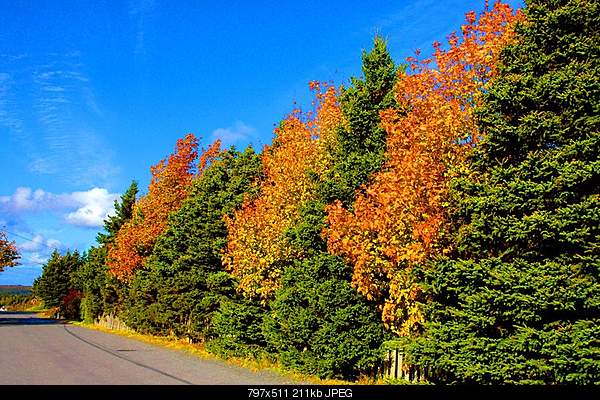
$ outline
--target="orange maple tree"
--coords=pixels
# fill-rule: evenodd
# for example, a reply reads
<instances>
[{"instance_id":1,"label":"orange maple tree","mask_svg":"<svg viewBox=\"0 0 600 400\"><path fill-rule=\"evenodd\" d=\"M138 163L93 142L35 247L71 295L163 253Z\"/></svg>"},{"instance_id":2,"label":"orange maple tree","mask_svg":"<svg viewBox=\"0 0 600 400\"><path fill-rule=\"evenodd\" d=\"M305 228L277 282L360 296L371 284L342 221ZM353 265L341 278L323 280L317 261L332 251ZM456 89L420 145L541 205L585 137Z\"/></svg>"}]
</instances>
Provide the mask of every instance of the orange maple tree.
<instances>
[{"instance_id":1,"label":"orange maple tree","mask_svg":"<svg viewBox=\"0 0 600 400\"><path fill-rule=\"evenodd\" d=\"M342 118L337 99L337 89L324 83L311 82L309 87L316 92L315 112L304 113L299 110L294 110L275 131L275 137L271 147L265 147L262 157L263 177L257 198L247 199L241 208L231 218L225 217L228 233L228 242L222 257L225 268L240 280L238 288L246 296L266 301L280 285L280 277L283 268L290 259L301 257L289 245L284 234L286 230L294 225L299 219L299 208L302 203L315 198L316 182L310 177L310 173L321 174L331 161L326 150L333 145L335 129L341 122Z\"/></svg>"},{"instance_id":2,"label":"orange maple tree","mask_svg":"<svg viewBox=\"0 0 600 400\"><path fill-rule=\"evenodd\" d=\"M147 194L139 199L134 206L133 217L121 227L115 239L114 245L109 246L107 262L110 271L120 279L127 280L131 278L136 270L142 266L144 260L150 253L158 236L167 228L168 215L179 208L187 196L194 177L202 173L206 167L220 152L220 141L216 141L203 151L197 166L198 150L198 140L192 133L177 141L175 152L166 159L151 167L152 178Z\"/></svg>"},{"instance_id":3,"label":"orange maple tree","mask_svg":"<svg viewBox=\"0 0 600 400\"><path fill-rule=\"evenodd\" d=\"M2 272L5 267L10 267L18 265L18 261L20 258L15 242L10 242L7 237L5 232L0 231L0 272Z\"/></svg>"},{"instance_id":4,"label":"orange maple tree","mask_svg":"<svg viewBox=\"0 0 600 400\"><path fill-rule=\"evenodd\" d=\"M444 50L440 43L435 43L433 58L418 60L419 53L407 59L410 71L400 76L395 89L397 101L407 113L390 110L381 113L382 123L387 133L386 163L380 172L376 173L371 184L359 190L351 211L344 209L340 201L328 206L328 227L324 231L330 253L341 255L354 267L353 284L360 292L380 304L383 322L396 333L402 336L418 333L423 321L421 305L423 291L411 274L413 267L447 251L441 243L442 234L448 227L447 219L448 183L451 178L465 163L466 155L477 140L479 133L473 117L473 109L480 101L482 91L497 72L496 62L500 50L512 39L514 22L521 17L507 5L498 2L491 8L487 7L478 18L474 12L467 13L461 36L454 33L448 37L449 48Z\"/></svg>"}]
</instances>

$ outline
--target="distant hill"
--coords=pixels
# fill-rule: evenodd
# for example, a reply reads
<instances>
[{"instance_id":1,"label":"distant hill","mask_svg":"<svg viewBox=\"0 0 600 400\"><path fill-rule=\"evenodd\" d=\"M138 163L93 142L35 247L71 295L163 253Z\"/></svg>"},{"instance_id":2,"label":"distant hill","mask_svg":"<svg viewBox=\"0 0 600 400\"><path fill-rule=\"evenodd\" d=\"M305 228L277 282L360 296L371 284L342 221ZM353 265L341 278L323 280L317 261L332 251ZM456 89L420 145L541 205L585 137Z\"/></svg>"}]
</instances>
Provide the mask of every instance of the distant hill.
<instances>
[{"instance_id":1,"label":"distant hill","mask_svg":"<svg viewBox=\"0 0 600 400\"><path fill-rule=\"evenodd\" d=\"M31 294L32 290L32 286L14 285L0 285L0 295L24 294Z\"/></svg>"}]
</instances>

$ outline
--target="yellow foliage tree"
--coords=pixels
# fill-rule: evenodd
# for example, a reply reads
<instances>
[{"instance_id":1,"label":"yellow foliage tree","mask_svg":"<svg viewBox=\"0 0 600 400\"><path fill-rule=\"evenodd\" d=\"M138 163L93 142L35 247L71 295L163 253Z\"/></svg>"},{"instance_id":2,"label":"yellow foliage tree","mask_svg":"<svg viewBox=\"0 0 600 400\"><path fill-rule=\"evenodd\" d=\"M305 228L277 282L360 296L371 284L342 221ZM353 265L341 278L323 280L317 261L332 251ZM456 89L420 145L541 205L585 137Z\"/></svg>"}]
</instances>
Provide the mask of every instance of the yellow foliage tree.
<instances>
[{"instance_id":1,"label":"yellow foliage tree","mask_svg":"<svg viewBox=\"0 0 600 400\"><path fill-rule=\"evenodd\" d=\"M315 198L316 182L311 178L310 173L321 174L327 168L330 162L328 149L332 146L336 127L341 123L342 117L337 100L337 92L335 88L326 84L311 82L310 86L316 93L316 112L303 113L298 110L292 112L275 131L275 137L271 146L264 149L262 157L263 177L257 198L247 199L243 205L231 218L225 217L228 233L228 242L222 257L226 269L239 279L239 290L249 297L266 301L280 286L280 278L283 267L293 258L303 257L293 251L286 240L285 231L298 221L300 204Z\"/></svg>"}]
</instances>

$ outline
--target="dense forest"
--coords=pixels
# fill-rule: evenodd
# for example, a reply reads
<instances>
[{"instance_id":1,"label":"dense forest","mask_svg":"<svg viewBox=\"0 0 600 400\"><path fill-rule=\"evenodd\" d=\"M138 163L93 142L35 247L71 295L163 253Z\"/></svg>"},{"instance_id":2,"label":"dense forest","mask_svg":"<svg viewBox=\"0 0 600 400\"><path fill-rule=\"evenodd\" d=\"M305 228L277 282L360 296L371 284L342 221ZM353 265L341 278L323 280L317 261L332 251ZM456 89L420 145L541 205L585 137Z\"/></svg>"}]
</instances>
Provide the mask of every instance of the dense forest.
<instances>
[{"instance_id":1,"label":"dense forest","mask_svg":"<svg viewBox=\"0 0 600 400\"><path fill-rule=\"evenodd\" d=\"M315 99L310 109L295 109L277 125L271 144L261 149L223 148L218 141L203 149L192 133L179 140L170 156L151 167L152 180L144 193L134 181L117 202L94 246L84 252L53 253L33 287L34 294L67 318L93 322L107 315L118 319L137 332L189 339L224 357L269 357L287 368L312 375L353 380L379 369L387 348L401 349L406 369L418 369L430 383L600 384L600 30L600 3L596 0L529 0L521 11L497 1L479 14L468 12L464 24L443 43L435 43L431 58L416 55L397 65L383 37L375 36L372 47L362 52L362 74L339 87L330 82L310 82ZM5 265L15 264L13 247L0 253Z\"/></svg>"}]
</instances>

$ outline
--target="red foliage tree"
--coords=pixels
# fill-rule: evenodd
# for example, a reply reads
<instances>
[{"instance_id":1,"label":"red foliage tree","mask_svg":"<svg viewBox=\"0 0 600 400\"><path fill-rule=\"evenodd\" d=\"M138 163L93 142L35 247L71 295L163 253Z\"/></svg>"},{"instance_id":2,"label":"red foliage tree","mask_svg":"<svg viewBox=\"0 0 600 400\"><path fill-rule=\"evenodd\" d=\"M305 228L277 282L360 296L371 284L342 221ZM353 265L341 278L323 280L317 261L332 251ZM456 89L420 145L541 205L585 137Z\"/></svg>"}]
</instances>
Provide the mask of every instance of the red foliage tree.
<instances>
[{"instance_id":1,"label":"red foliage tree","mask_svg":"<svg viewBox=\"0 0 600 400\"><path fill-rule=\"evenodd\" d=\"M11 242L9 241L5 232L0 231L0 272L2 272L6 267L10 267L18 265L18 261L20 258L15 242Z\"/></svg>"},{"instance_id":2,"label":"red foliage tree","mask_svg":"<svg viewBox=\"0 0 600 400\"><path fill-rule=\"evenodd\" d=\"M131 278L136 270L141 267L145 258L150 254L156 239L167 228L168 215L179 208L186 197L194 177L203 171L212 158L220 151L220 140L214 143L205 150L200 158L198 168L196 164L198 156L198 140L192 133L177 141L175 152L166 159L151 167L152 178L147 194L136 202L132 219L123 225L116 236L114 244L110 246L107 260L110 271L116 276L124 280Z\"/></svg>"}]
</instances>

